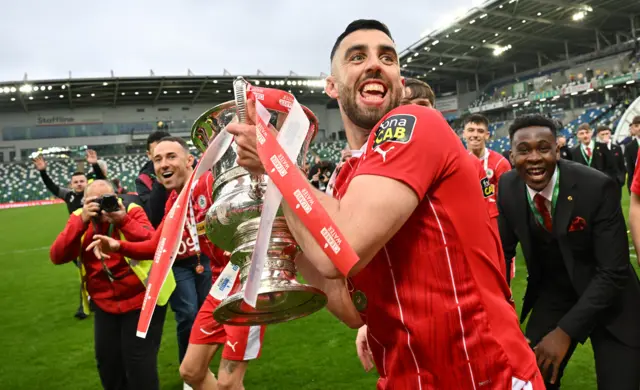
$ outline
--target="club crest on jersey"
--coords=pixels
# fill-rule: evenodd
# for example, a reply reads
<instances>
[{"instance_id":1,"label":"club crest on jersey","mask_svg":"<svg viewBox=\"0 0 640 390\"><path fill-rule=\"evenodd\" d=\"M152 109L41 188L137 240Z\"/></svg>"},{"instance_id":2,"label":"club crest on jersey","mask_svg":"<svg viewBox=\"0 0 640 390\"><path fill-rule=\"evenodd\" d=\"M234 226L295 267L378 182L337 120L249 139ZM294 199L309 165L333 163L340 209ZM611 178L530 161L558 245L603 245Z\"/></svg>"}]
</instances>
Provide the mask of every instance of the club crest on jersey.
<instances>
[{"instance_id":1,"label":"club crest on jersey","mask_svg":"<svg viewBox=\"0 0 640 390\"><path fill-rule=\"evenodd\" d=\"M389 117L383 121L375 132L375 136L372 147L374 150L381 145L389 142L406 144L410 141L416 122L416 116L405 114L397 114Z\"/></svg>"},{"instance_id":2,"label":"club crest on jersey","mask_svg":"<svg viewBox=\"0 0 640 390\"><path fill-rule=\"evenodd\" d=\"M200 195L197 200L198 204L201 209L205 208L207 204L206 198L204 195Z\"/></svg>"},{"instance_id":3,"label":"club crest on jersey","mask_svg":"<svg viewBox=\"0 0 640 390\"><path fill-rule=\"evenodd\" d=\"M494 173L492 169L488 168L486 171L487 176L490 180L493 177Z\"/></svg>"},{"instance_id":4,"label":"club crest on jersey","mask_svg":"<svg viewBox=\"0 0 640 390\"><path fill-rule=\"evenodd\" d=\"M489 179L486 176L485 178L481 179L480 184L481 182L482 191L485 198L487 198L494 195L495 194L495 190L494 185L490 183Z\"/></svg>"}]
</instances>

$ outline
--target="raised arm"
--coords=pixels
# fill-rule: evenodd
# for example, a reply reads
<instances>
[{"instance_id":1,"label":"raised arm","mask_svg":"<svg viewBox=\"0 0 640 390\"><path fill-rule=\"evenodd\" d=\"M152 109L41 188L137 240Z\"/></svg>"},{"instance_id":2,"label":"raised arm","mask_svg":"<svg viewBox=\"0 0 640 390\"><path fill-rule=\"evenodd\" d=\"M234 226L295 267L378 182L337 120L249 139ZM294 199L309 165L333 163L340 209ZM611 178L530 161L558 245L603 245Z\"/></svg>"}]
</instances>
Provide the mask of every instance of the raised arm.
<instances>
[{"instance_id":1,"label":"raised arm","mask_svg":"<svg viewBox=\"0 0 640 390\"><path fill-rule=\"evenodd\" d=\"M46 170L47 164L42 156L39 156L33 159L34 165L39 172L42 180L47 188L53 195L62 199L68 194L71 190L64 188L58 187L49 176Z\"/></svg>"}]
</instances>

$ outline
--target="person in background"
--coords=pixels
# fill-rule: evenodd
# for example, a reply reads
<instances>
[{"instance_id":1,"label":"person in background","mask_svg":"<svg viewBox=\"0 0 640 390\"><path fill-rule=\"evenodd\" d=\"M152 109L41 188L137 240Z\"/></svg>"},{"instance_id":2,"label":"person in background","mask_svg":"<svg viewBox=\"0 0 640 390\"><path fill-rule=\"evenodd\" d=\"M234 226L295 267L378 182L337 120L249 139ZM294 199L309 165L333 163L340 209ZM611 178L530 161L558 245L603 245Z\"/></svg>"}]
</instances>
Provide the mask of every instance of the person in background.
<instances>
[{"instance_id":1,"label":"person in background","mask_svg":"<svg viewBox=\"0 0 640 390\"><path fill-rule=\"evenodd\" d=\"M158 179L155 173L152 159L153 151L155 147L161 139L170 136L168 132L159 130L148 135L146 142L147 156L149 159L140 170L138 176L135 181L136 186L136 190L141 200L144 210L152 225L157 228L163 219L165 211L165 206L168 196L167 191Z\"/></svg>"},{"instance_id":2,"label":"person in background","mask_svg":"<svg viewBox=\"0 0 640 390\"><path fill-rule=\"evenodd\" d=\"M420 105L431 108L435 108L435 95L429 84L420 80L412 78L405 78L404 95L401 104L413 104Z\"/></svg>"},{"instance_id":3,"label":"person in background","mask_svg":"<svg viewBox=\"0 0 640 390\"><path fill-rule=\"evenodd\" d=\"M620 189L624 186L626 178L626 170L623 151L620 146L612 142L612 132L610 127L606 125L597 126L596 132L598 141L599 142L607 146L612 155L616 169L616 179L619 185ZM622 195L622 189L620 192L620 198Z\"/></svg>"},{"instance_id":4,"label":"person in background","mask_svg":"<svg viewBox=\"0 0 640 390\"><path fill-rule=\"evenodd\" d=\"M632 139L627 145L624 150L624 154L628 176L627 179L627 186L630 194L631 192L631 186L633 181L636 164L638 153L639 147L638 149L639 142L638 140L640 136L640 115L634 117L630 125L629 130L630 135Z\"/></svg>"},{"instance_id":5,"label":"person in background","mask_svg":"<svg viewBox=\"0 0 640 390\"><path fill-rule=\"evenodd\" d=\"M47 163L43 156L39 155L33 159L34 166L39 171L42 181L51 193L64 201L70 214L83 207L84 191L88 183L87 176L82 172L75 172L71 175L70 188L61 187L52 181L47 172ZM74 316L79 319L86 319L90 313L90 308L88 303L88 299L82 287L82 275L80 271L80 264L77 259L73 261L78 270L80 279L80 304ZM95 175L98 175L102 173L97 162L97 157L93 151L87 150L87 162L91 165Z\"/></svg>"},{"instance_id":6,"label":"person in background","mask_svg":"<svg viewBox=\"0 0 640 390\"><path fill-rule=\"evenodd\" d=\"M618 180L617 170L613 156L610 150L603 144L592 139L592 132L588 123L582 123L578 128L576 134L579 144L571 150L572 160L576 162L593 168L606 174L615 180Z\"/></svg>"},{"instance_id":7,"label":"person in background","mask_svg":"<svg viewBox=\"0 0 640 390\"><path fill-rule=\"evenodd\" d=\"M496 152L487 148L486 141L490 139L489 128L489 122L487 118L480 114L473 114L464 119L463 137L470 155L474 156L481 161L485 172L491 186L493 186L493 192L497 194L499 192L498 185L500 176L511 169L510 164L503 156Z\"/></svg>"},{"instance_id":8,"label":"person in background","mask_svg":"<svg viewBox=\"0 0 640 390\"><path fill-rule=\"evenodd\" d=\"M640 282L629 262L629 251L625 223L618 197L618 184L607 175L571 161L558 159L555 123L544 116L532 115L516 118L509 130L515 169L502 176L498 197L500 232L505 258L512 259L520 242L528 272L527 283L520 319L523 323L530 312L525 334L534 350L548 390L558 389L566 365L578 344L590 339L595 358L598 389L637 390L640 385L640 312L637 308L640 301Z\"/></svg>"},{"instance_id":9,"label":"person in background","mask_svg":"<svg viewBox=\"0 0 640 390\"><path fill-rule=\"evenodd\" d=\"M151 237L154 231L141 207L135 204L126 204L117 198L110 182L103 180L95 180L85 188L85 205L72 213L64 229L55 240L50 249L50 258L53 264L63 264L79 258L85 278L86 288L91 297L91 303L95 313L94 326L94 340L95 356L102 385L105 390L140 389L156 390L160 389L157 366L157 356L160 345L166 310L166 304L176 282L171 274L161 291L146 339L136 336L137 325L145 294L146 284L152 261L132 261L124 256L113 254L108 257L96 257L93 251L86 250L94 235L98 233L128 241L141 241Z\"/></svg>"}]
</instances>

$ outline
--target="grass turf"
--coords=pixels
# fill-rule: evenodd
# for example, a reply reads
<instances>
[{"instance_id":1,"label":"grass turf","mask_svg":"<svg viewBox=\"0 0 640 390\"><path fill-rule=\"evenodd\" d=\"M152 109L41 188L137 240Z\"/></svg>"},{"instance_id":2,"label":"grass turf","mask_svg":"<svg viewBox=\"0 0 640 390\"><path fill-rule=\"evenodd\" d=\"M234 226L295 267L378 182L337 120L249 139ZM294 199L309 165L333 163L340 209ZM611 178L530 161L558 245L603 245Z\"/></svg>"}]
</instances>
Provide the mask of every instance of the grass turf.
<instances>
[{"instance_id":1,"label":"grass turf","mask_svg":"<svg viewBox=\"0 0 640 390\"><path fill-rule=\"evenodd\" d=\"M0 261L3 282L0 286L0 344L2 352L0 356L0 389L66 389L87 390L101 388L94 359L92 318L80 321L73 318L79 300L77 271L73 265L53 266L48 259L48 248L65 224L67 215L65 205L0 210ZM268 327L262 357L250 364L245 380L246 389L374 389L377 374L363 371L357 358L354 343L356 331L346 328L324 310L307 318ZM177 348L173 315L168 313L158 362L162 389L181 389L182 383L178 373ZM563 381L563 390L583 390L596 389L592 350L588 343L577 349L567 368ZM512 285L517 305L521 302L525 286L525 267L519 254L517 276ZM628 216L628 198L625 191L623 202L624 213ZM216 373L219 357L210 365Z\"/></svg>"}]
</instances>

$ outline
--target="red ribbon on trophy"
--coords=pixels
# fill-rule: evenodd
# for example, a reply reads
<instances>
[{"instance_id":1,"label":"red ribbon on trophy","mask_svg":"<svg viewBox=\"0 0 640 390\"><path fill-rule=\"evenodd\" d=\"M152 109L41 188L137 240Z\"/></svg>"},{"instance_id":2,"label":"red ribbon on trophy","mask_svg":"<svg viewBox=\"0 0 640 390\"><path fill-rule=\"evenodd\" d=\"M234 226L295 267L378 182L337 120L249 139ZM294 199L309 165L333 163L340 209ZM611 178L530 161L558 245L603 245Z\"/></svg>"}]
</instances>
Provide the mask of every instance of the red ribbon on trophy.
<instances>
[{"instance_id":1,"label":"red ribbon on trophy","mask_svg":"<svg viewBox=\"0 0 640 390\"><path fill-rule=\"evenodd\" d=\"M268 122L260 115L256 115L257 151L266 172L296 215L302 222L339 271L346 276L351 268L358 262L359 258L324 208L317 199L308 180L288 156L269 129ZM255 101L257 113L265 108L288 113L297 102L293 95L283 91L274 89L257 88L250 86L247 90L247 98Z\"/></svg>"}]
</instances>

